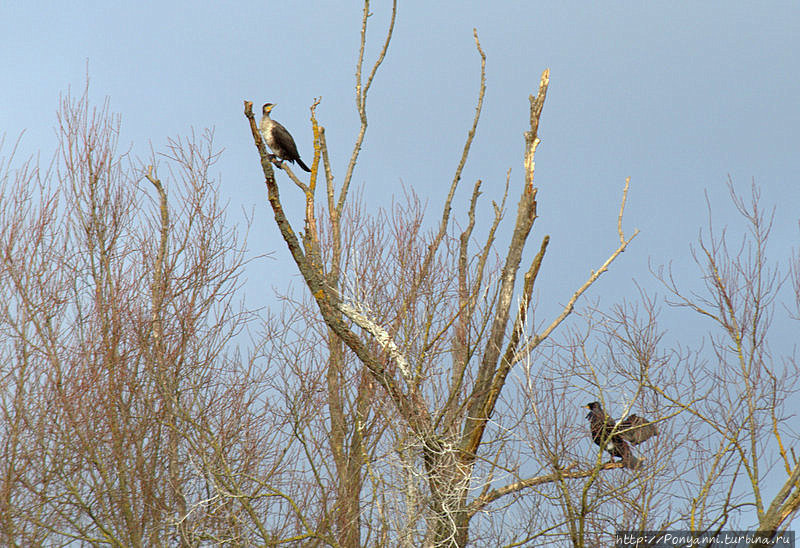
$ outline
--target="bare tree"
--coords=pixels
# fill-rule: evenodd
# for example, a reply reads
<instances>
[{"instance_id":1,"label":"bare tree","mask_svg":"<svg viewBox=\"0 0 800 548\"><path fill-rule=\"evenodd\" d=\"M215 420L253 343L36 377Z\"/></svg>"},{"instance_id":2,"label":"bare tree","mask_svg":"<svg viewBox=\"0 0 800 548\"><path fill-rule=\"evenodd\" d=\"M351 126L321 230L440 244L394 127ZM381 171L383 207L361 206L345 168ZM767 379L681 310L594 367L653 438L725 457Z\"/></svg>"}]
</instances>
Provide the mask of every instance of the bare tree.
<instances>
[{"instance_id":1,"label":"bare tree","mask_svg":"<svg viewBox=\"0 0 800 548\"><path fill-rule=\"evenodd\" d=\"M244 545L259 537L261 544L281 539L296 513L280 496L284 460L291 454L266 405L264 372L236 353L231 345L252 316L235 301L244 264L243 239L229 226L210 172L217 158L211 133L171 141L166 152L152 159L150 167L136 168L127 156L117 151L118 122L109 112L108 104L92 109L85 94L80 99L64 98L59 115L61 146L50 170L42 171L31 161L16 169L4 164L0 226L0 317L2 376L0 406L3 416L0 533L4 546L83 544L125 546L197 545L205 542ZM167 185L156 176L158 163L171 175Z\"/></svg>"},{"instance_id":2,"label":"bare tree","mask_svg":"<svg viewBox=\"0 0 800 548\"><path fill-rule=\"evenodd\" d=\"M769 330L775 315L784 313L788 308L780 305L784 281L790 279L797 307L797 255L787 270L768 262L767 245L772 226L772 214L763 209L758 188L753 184L750 200L746 200L735 193L733 183L729 181L730 196L746 227L740 244L733 248L726 230L719 234L709 220L708 235L700 238L694 257L705 283L705 292L689 294L681 290L671 271L660 269L657 276L673 296L671 303L699 314L709 325L708 343L711 351L706 365L691 385L680 384L677 391L656 385L652 386L663 399L686 410L698 427L708 434L707 440L698 449L697 486L688 511L688 523L694 528L702 529L729 524L742 509L755 510L758 532L767 537L773 537L800 510L800 464L789 444L797 438L796 429L791 426L791 412L786 406L797 395L800 366L795 355L776 357L769 343ZM766 479L783 475L782 485L776 493L768 495Z\"/></svg>"},{"instance_id":3,"label":"bare tree","mask_svg":"<svg viewBox=\"0 0 800 548\"><path fill-rule=\"evenodd\" d=\"M797 396L798 362L792 351L781 357L769 343L770 325L776 317L796 322L797 314L784 305L797 296L797 255L786 268L770 262L766 249L773 217L763 209L756 186L748 201L736 194L730 182L731 198L745 226L740 243L733 247L729 229L720 232L711 223L693 253L705 290L682 291L672 269L660 268L655 273L670 295L665 301L640 289L638 298L605 311L587 306L579 313L583 323L570 325L565 335L540 348L526 368L522 392L532 415L525 425L530 459L541 467L538 478L529 479L541 496L526 503L532 516L525 541L568 539L572 546L610 545L615 531L684 529L702 533L731 529L751 529L768 539L783 531L798 512L798 461L791 446L798 440L790 406ZM640 448L646 464L636 474L610 470L597 447L595 469L568 468L568 474L560 470L564 462L585 463L576 447L585 451L586 427L565 402L597 400L624 415L634 410L652 418L659 431L658 442ZM681 319L706 333L697 346L670 339L668 328L660 318L664 302L684 316L693 312L699 321ZM559 501L541 507L540 500ZM557 487L548 481L557 475Z\"/></svg>"},{"instance_id":4,"label":"bare tree","mask_svg":"<svg viewBox=\"0 0 800 548\"><path fill-rule=\"evenodd\" d=\"M369 4L365 2L355 99L362 124L341 186L335 186L324 131L315 117L319 100L310 108L315 155L308 183L283 168L307 198L301 240L282 208L272 164L258 132L250 101L244 103L276 222L309 291L308 298L293 301L305 322L312 321L315 306L325 326L306 336L322 355L297 370L298 377L325 380L325 410L332 426L327 433L320 422L303 436L320 458L329 453L336 467L325 478L337 487L322 513L340 545L463 546L470 542L498 545L546 544L562 540L574 546L603 545L616 530L687 527L698 531L730 524L735 513L753 503L764 533L773 534L796 510L796 463L785 447L780 402L788 393L787 374L749 364L733 377L710 368L702 351L664 345L657 300L641 291L642 305L624 304L608 312L586 307L583 327L573 326L556 340L552 337L588 289L637 235L626 236L622 224L628 180L616 221L619 239L604 263L590 272L555 318L533 325L528 322L532 292L550 240L546 235L522 272L526 245L537 217L534 171L539 124L550 76L545 70L536 96L531 96L530 129L525 135L524 178L518 184L517 212L506 251L501 256L495 235L506 215L511 176L507 177L505 194L492 203L494 217L483 238L475 236L481 181L475 183L461 222L453 215L454 201L483 106L486 57L475 34L481 73L476 113L436 228L427 231L419 202L410 190L405 204L369 216L361 202L349 199L349 186L367 128L366 96L391 40L394 10L382 49L366 81L361 80ZM587 426L573 406L577 398L602 401L622 418L635 411L649 416L661 434L657 443L640 447L646 465L635 473L605 461L602 447L586 452ZM760 250L747 263L729 266L725 272L742 272L735 295L753 294L754 303L745 305L746 318L724 328L727 334L753 324L749 350L738 350L739 363L758 362L759 323L765 316L753 310L770 304L777 275L766 271ZM770 409L762 424L772 425L774 441L789 478L772 505L761 502L762 465L770 459L757 450L765 437L753 422L758 410ZM725 323L736 317L722 292L709 300L725 312L715 315L688 300L684 304ZM327 192L323 208L317 212L316 187L322 174ZM722 386L731 393L724 406L707 407ZM741 472L751 479L754 503L738 487ZM733 402L746 402L746 420L734 421ZM710 261L721 248L701 246ZM519 390L509 389L508 378L520 378ZM718 267L711 261L707 277L713 280ZM502 507L515 508L515 518L507 518ZM730 346L716 342L718 357ZM725 285L718 279L710 288L719 292ZM742 346L740 333L732 347Z\"/></svg>"},{"instance_id":5,"label":"bare tree","mask_svg":"<svg viewBox=\"0 0 800 548\"><path fill-rule=\"evenodd\" d=\"M390 408L381 410L401 419L387 422L400 471L384 477L381 488L389 487L387 478L397 478L393 516L408 516L408 522L390 528L403 531L399 540L409 545L466 545L470 520L500 496L486 497L496 471L507 468L503 447L508 444L498 409L509 372L563 322L580 296L601 276L635 236L625 237L622 227L627 181L617 221L620 240L607 259L568 300L562 312L541 330L524 330L534 285L549 241L546 236L518 284L524 249L537 215L534 158L539 141L538 128L549 81L549 71L543 73L537 95L530 97L530 130L525 134L524 181L520 181L517 213L506 255L492 268L496 231L505 214L510 175L500 205L494 204L494 219L482 243L476 244L473 233L481 181L475 183L467 211L467 226L456 235L452 205L478 124L485 90L485 56L475 33L475 43L481 59L480 86L475 116L444 205L438 230L423 234L420 215L391 214L396 221L389 229L396 244L376 251L374 243L388 240L376 229L363 239L343 224L347 210L349 186L367 127L366 98L390 42L395 13L394 7L384 45L365 82L362 76L369 2L365 2L362 23L361 44L356 73L356 103L362 124L341 186L336 189L323 129L316 120L316 101L311 110L315 154L309 183L299 181L284 164L283 168L305 195L306 203L302 242L284 212L269 155L260 136L250 102L245 102L245 110L260 157L275 221L329 331L327 346L327 392L331 426L329 445L335 463L337 539L342 546L358 546L362 530L387 530L388 523L373 526L360 523L363 475L373 456L366 451L363 425L377 386ZM315 197L318 175L324 174L327 196L325 217L317 215ZM520 422L515 413L508 413L511 428ZM506 487L504 494L515 493L525 485ZM499 423L496 434L490 425Z\"/></svg>"}]
</instances>

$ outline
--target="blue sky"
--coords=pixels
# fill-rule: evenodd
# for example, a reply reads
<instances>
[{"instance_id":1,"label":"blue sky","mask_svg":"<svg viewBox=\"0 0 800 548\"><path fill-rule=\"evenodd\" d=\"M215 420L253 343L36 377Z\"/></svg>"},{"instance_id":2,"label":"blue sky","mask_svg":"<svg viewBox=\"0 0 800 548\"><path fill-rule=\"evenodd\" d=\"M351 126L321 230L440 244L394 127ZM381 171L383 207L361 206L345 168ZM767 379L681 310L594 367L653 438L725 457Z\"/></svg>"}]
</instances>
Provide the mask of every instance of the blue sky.
<instances>
[{"instance_id":1,"label":"blue sky","mask_svg":"<svg viewBox=\"0 0 800 548\"><path fill-rule=\"evenodd\" d=\"M430 212L437 210L459 157L474 108L479 67L471 32L475 26L488 57L486 102L473 153L463 176L466 183L483 178L487 216L491 199L498 198L507 168L519 182L528 93L535 92L541 70L551 68L551 86L543 117L537 168L541 216L535 229L553 236L545 273L551 277L553 299L560 302L613 245L619 196L625 176L633 177L625 227L643 231L638 240L603 282L602 294L612 299L627 295L631 278L645 278L647 262L686 261L689 246L706 220L705 190L713 202L715 223L732 221L725 183L729 173L744 192L753 178L762 188L766 205L777 205L774 245L776 256L798 241L797 215L800 187L796 182L796 128L800 127L800 32L800 8L793 2L760 3L538 2L401 2L394 41L369 100L370 128L355 180L373 207L385 206L403 183L428 199ZM317 114L326 128L337 177L342 177L357 125L352 88L361 7L355 2L212 2L126 3L73 2L56 9L50 2L5 2L0 9L2 87L0 91L0 126L11 141L25 128L22 152L52 151L58 96L70 87L80 91L88 67L92 96L99 101L109 95L112 108L123 117L122 144L145 157L151 140L157 149L170 136L214 126L218 145L226 149L219 167L222 196L230 200L232 211L264 207L263 187L242 113L242 99L279 103L273 115L292 131L306 160L312 155L308 107L316 96L324 98ZM288 258L268 218L258 218L249 241L255 252L276 251L279 262ZM370 31L373 58L387 20L387 4L374 2Z\"/></svg>"},{"instance_id":2,"label":"blue sky","mask_svg":"<svg viewBox=\"0 0 800 548\"><path fill-rule=\"evenodd\" d=\"M799 241L798 128L800 124L800 6L795 2L400 2L395 37L369 98L370 125L354 184L362 186L369 209L386 206L408 186L425 198L435 219L458 160L472 116L478 87L479 62L471 32L475 26L487 56L487 91L481 123L456 201L462 212L475 178L484 180L484 212L489 216L491 200L500 198L507 168L517 189L522 179L522 133L526 129L529 94L535 92L543 68L551 68L551 84L542 119L536 176L540 218L535 226L531 254L545 232L553 236L538 290L543 315L555 310L615 246L620 193L626 176L633 178L624 228L642 233L589 296L607 304L635 295L632 281L656 289L646 265L672 262L682 283L697 284L697 271L690 263L689 247L707 221L706 192L712 203L715 226L742 227L727 196L726 181L729 174L740 192L748 193L752 179L762 188L764 206L776 206L771 258L784 264ZM170 137L214 126L217 145L226 149L218 166L221 193L237 219L243 209L256 211L249 242L253 255L274 252L274 259L253 263L247 286L254 303L271 301L265 286L283 289L295 276L266 204L262 176L242 110L242 100L278 103L273 115L293 132L302 156L309 163L313 153L307 109L315 97L323 97L317 114L326 131L338 182L343 176L357 127L353 90L361 6L356 2L130 2L126 3L13 1L0 4L0 130L6 134L6 146L25 129L20 152L48 158L53 150L59 93L82 89L88 65L91 94L98 102L109 96L112 109L122 116L121 143L143 157ZM388 2L373 2L368 60L373 60L388 20ZM284 203L299 227L302 216L301 199L293 185L285 184ZM793 345L797 328L775 326L779 344Z\"/></svg>"}]
</instances>

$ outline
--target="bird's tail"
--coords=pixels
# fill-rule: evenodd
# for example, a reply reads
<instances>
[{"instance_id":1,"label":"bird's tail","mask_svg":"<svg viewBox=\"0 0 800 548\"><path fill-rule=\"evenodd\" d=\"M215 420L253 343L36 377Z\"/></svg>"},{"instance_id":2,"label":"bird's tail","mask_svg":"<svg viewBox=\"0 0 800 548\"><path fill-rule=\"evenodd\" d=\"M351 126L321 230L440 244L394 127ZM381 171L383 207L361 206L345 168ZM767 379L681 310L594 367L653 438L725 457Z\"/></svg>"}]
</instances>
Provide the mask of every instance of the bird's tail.
<instances>
[{"instance_id":1,"label":"bird's tail","mask_svg":"<svg viewBox=\"0 0 800 548\"><path fill-rule=\"evenodd\" d=\"M297 158L297 162L300 167L305 171L310 173L311 171L305 163L299 158Z\"/></svg>"}]
</instances>

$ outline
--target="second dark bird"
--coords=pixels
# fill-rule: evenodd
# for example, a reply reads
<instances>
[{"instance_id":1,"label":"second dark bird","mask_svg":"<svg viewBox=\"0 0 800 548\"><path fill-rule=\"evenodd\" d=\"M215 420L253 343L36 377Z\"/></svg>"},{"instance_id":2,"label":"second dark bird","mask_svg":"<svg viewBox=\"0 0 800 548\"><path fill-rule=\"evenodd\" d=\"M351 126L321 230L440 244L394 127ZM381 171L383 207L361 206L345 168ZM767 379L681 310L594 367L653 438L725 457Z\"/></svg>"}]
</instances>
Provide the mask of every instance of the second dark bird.
<instances>
[{"instance_id":1,"label":"second dark bird","mask_svg":"<svg viewBox=\"0 0 800 548\"><path fill-rule=\"evenodd\" d=\"M262 118L260 124L260 129L262 136L273 153L280 159L285 161L296 162L304 171L309 172L311 171L305 163L301 160L294 140L289 132L284 126L270 118L270 112L277 105L270 103L265 103L262 108Z\"/></svg>"},{"instance_id":2,"label":"second dark bird","mask_svg":"<svg viewBox=\"0 0 800 548\"><path fill-rule=\"evenodd\" d=\"M657 434L656 427L649 421L632 413L618 424L604 412L600 403L595 401L585 405L589 412L586 417L590 422L590 431L593 441L608 452L613 457L620 457L625 468L636 469L641 465L642 460L635 457L629 444L637 445Z\"/></svg>"}]
</instances>

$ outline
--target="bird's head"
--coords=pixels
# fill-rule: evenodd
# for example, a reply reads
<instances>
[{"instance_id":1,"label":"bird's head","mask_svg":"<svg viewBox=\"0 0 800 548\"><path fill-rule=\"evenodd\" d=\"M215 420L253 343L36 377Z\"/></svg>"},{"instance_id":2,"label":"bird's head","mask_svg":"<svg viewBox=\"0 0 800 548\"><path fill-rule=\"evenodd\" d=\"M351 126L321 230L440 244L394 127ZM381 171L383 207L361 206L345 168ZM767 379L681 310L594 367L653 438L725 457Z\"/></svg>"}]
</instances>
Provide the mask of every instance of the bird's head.
<instances>
[{"instance_id":1,"label":"bird's head","mask_svg":"<svg viewBox=\"0 0 800 548\"><path fill-rule=\"evenodd\" d=\"M602 407L600 403L596 401L584 405L584 407L590 411L587 415L587 418L591 417L594 413L602 414Z\"/></svg>"},{"instance_id":2,"label":"bird's head","mask_svg":"<svg viewBox=\"0 0 800 548\"><path fill-rule=\"evenodd\" d=\"M265 103L262 108L262 114L267 116L276 105L272 103Z\"/></svg>"}]
</instances>

